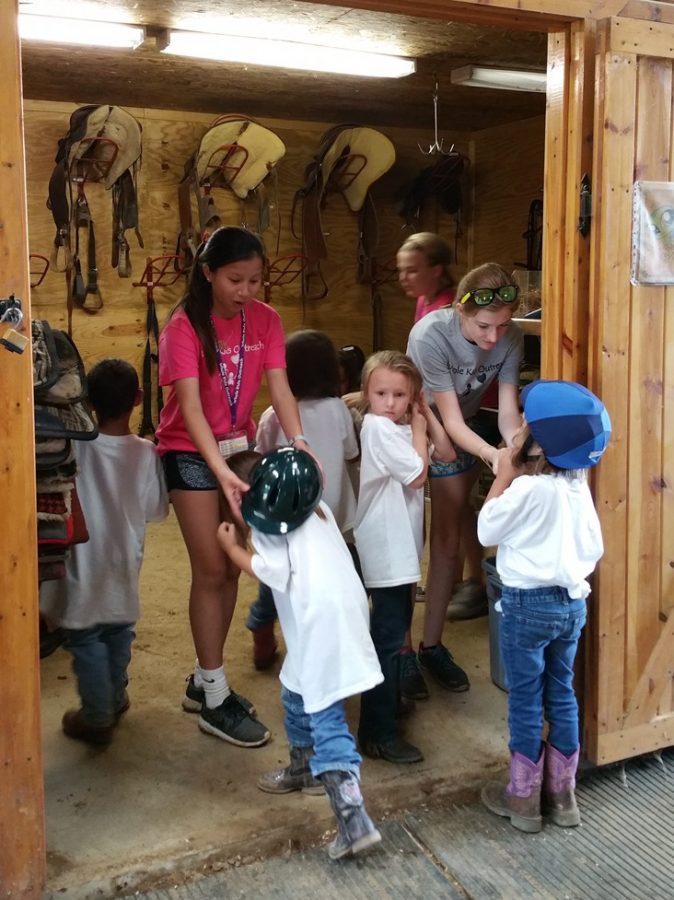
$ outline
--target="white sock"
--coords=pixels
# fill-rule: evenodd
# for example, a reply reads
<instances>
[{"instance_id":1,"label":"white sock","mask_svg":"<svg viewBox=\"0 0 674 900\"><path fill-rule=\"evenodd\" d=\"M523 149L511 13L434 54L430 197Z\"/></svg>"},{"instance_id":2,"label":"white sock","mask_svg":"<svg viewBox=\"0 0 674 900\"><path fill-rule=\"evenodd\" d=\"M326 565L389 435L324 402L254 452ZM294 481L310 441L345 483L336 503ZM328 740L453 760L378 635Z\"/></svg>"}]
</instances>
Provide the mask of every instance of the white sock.
<instances>
[{"instance_id":1,"label":"white sock","mask_svg":"<svg viewBox=\"0 0 674 900\"><path fill-rule=\"evenodd\" d=\"M198 658L196 658L195 661L193 678L195 687L199 688L203 687L203 671L200 666Z\"/></svg>"},{"instance_id":2,"label":"white sock","mask_svg":"<svg viewBox=\"0 0 674 900\"><path fill-rule=\"evenodd\" d=\"M209 670L201 668L206 705L210 709L217 708L231 693L223 667L222 666L213 670Z\"/></svg>"}]
</instances>

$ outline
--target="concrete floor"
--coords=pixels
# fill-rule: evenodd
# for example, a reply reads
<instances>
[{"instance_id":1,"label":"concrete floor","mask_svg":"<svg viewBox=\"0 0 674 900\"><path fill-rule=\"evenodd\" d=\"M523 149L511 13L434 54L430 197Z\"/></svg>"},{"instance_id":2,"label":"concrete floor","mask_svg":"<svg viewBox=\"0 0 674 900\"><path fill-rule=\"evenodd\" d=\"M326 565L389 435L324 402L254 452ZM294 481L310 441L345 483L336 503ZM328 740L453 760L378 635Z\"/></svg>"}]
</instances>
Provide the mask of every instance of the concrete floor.
<instances>
[{"instance_id":1,"label":"concrete floor","mask_svg":"<svg viewBox=\"0 0 674 900\"><path fill-rule=\"evenodd\" d=\"M187 617L189 566L174 516L149 531L141 583L143 616L139 624L130 673L131 706L110 747L98 751L64 737L60 729L61 714L78 702L68 656L62 649L42 663L43 728L48 850L48 889L70 897L103 896L150 887L161 874L211 870L234 860L247 861L320 841L333 823L326 798L297 795L275 797L259 792L254 784L259 773L287 762L279 698L278 667L260 674L252 666L250 636L243 624L256 584L243 575L238 606L227 648L227 671L231 685L256 703L259 717L273 730L269 745L255 750L236 748L198 731L196 717L180 710L185 675L190 672L194 657ZM473 687L467 694L452 695L431 686L432 696L407 720L407 734L425 751L423 764L406 768L367 759L363 771L363 787L371 811L377 818L426 801L469 794L487 774L506 762L506 697L489 680L488 619L446 626L445 641L468 673ZM357 700L349 703L352 725L357 719ZM418 603L414 621L419 623L424 608Z\"/></svg>"}]
</instances>

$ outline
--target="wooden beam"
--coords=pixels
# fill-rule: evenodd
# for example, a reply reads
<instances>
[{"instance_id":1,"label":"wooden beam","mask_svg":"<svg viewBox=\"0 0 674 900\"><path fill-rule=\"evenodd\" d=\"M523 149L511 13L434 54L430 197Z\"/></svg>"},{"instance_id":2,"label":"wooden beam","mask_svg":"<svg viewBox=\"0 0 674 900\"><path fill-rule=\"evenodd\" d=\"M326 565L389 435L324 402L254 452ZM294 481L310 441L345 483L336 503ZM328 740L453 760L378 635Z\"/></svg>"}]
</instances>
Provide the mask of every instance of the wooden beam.
<instances>
[{"instance_id":1,"label":"wooden beam","mask_svg":"<svg viewBox=\"0 0 674 900\"><path fill-rule=\"evenodd\" d=\"M543 302L541 374L543 378L562 378L562 312L564 301L564 276L565 250L564 246L567 180L566 162L568 118L568 90L570 51L570 34L567 30L549 35L548 52L544 176L544 210L542 284L542 298Z\"/></svg>"},{"instance_id":2,"label":"wooden beam","mask_svg":"<svg viewBox=\"0 0 674 900\"><path fill-rule=\"evenodd\" d=\"M642 54L653 57L674 59L674 41L671 24L620 17L613 17L610 23L610 49L615 52Z\"/></svg>"},{"instance_id":3,"label":"wooden beam","mask_svg":"<svg viewBox=\"0 0 674 900\"><path fill-rule=\"evenodd\" d=\"M607 734L602 734L598 736L596 755L590 756L591 761L601 765L630 758L644 753L646 748L651 752L674 745L674 718L670 715L655 720L647 724Z\"/></svg>"},{"instance_id":4,"label":"wooden beam","mask_svg":"<svg viewBox=\"0 0 674 900\"><path fill-rule=\"evenodd\" d=\"M0 887L5 897L40 898L45 878L44 809L41 748L38 638L35 476L32 382L32 355L29 348L19 356L0 346L0 444L1 475L0 532L3 538L0 560L0 658L3 671L2 720L0 735ZM23 301L26 320L30 324L30 308L20 51L17 29L17 2L0 2L0 82L3 86L0 107L0 297L13 293Z\"/></svg>"},{"instance_id":5,"label":"wooden beam","mask_svg":"<svg viewBox=\"0 0 674 900\"><path fill-rule=\"evenodd\" d=\"M443 20L498 27L514 30L545 31L558 31L574 20L599 19L617 15L624 6L624 0L547 0L544 4L537 0L418 0L413 4L406 0L312 0L323 4Z\"/></svg>"},{"instance_id":6,"label":"wooden beam","mask_svg":"<svg viewBox=\"0 0 674 900\"><path fill-rule=\"evenodd\" d=\"M657 2L657 0L630 0L619 11L618 15L625 18L642 19L671 24L674 24L674 7L669 0L666 2Z\"/></svg>"}]
</instances>

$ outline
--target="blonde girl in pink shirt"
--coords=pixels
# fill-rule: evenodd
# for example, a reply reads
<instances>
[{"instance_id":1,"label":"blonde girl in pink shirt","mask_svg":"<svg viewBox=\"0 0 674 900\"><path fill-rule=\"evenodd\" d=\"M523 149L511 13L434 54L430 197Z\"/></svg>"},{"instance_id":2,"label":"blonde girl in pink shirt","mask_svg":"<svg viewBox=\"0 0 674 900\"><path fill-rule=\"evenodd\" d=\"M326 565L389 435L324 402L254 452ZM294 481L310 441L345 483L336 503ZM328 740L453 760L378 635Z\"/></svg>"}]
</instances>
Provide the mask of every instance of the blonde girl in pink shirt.
<instances>
[{"instance_id":1,"label":"blonde girl in pink shirt","mask_svg":"<svg viewBox=\"0 0 674 900\"><path fill-rule=\"evenodd\" d=\"M237 517L242 495L249 487L230 470L226 459L254 441L256 427L252 415L253 404L265 377L273 407L285 432L297 448L307 450L297 405L288 385L285 368L285 340L280 318L273 309L255 299L262 285L264 250L258 237L242 228L224 227L215 231L197 253L186 294L173 312L162 333L159 348L159 377L168 394L156 434L169 492L188 551L191 566L190 621L197 658L194 674L189 677L182 708L199 713L200 729L239 746L259 746L269 740L269 729L256 719L252 705L229 688L223 664L223 650L236 602L239 573L215 538L219 525L232 509Z\"/></svg>"}]
</instances>

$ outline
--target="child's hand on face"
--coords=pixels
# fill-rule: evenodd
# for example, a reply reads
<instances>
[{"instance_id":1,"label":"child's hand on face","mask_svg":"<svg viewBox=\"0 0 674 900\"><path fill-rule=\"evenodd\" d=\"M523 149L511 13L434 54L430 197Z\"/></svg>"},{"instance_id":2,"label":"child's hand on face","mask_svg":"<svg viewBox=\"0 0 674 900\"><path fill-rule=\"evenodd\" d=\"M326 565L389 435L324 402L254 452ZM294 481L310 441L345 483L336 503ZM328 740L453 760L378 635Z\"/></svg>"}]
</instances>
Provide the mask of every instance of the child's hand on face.
<instances>
[{"instance_id":1,"label":"child's hand on face","mask_svg":"<svg viewBox=\"0 0 674 900\"><path fill-rule=\"evenodd\" d=\"M233 523L227 522L222 522L217 531L217 538L220 544L226 552L238 544L236 527Z\"/></svg>"}]
</instances>

